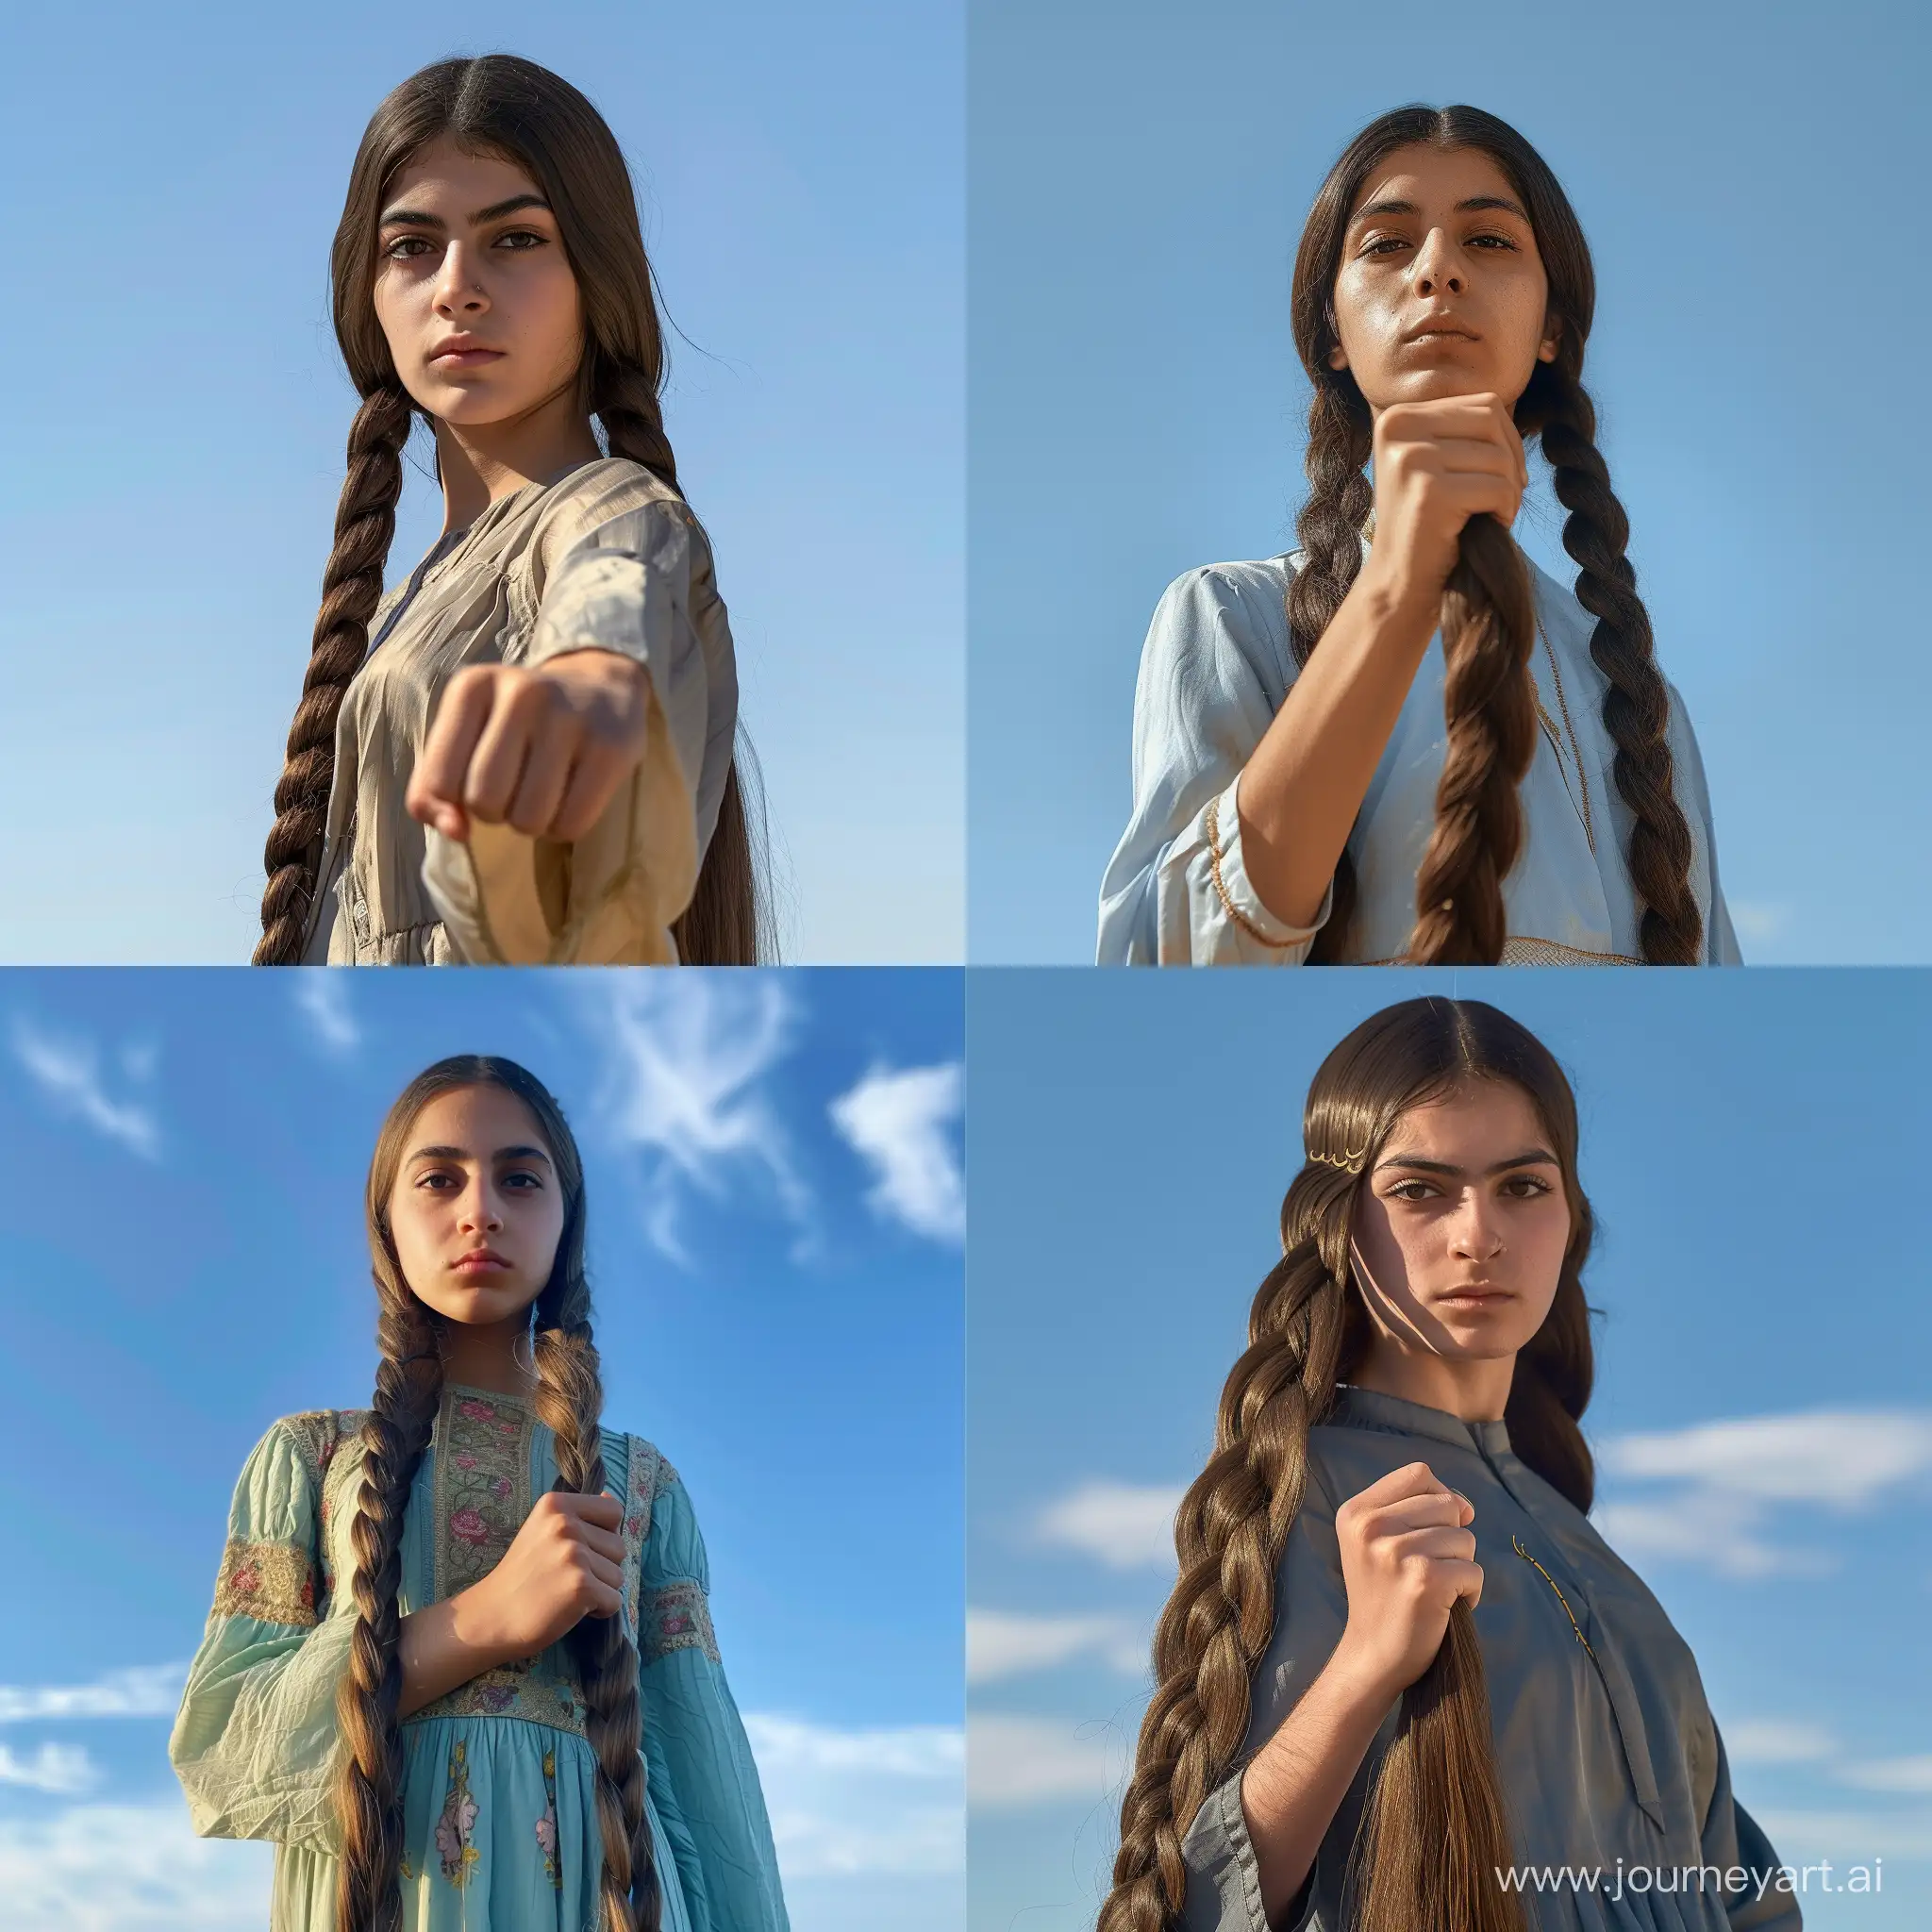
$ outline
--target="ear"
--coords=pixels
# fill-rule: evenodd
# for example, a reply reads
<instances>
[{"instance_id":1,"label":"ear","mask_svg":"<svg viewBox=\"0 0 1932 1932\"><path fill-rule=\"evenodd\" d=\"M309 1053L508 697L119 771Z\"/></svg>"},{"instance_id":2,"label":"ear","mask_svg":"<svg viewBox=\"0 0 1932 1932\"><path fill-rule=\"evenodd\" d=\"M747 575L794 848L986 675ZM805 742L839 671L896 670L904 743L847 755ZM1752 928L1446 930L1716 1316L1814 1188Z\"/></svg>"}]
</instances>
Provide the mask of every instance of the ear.
<instances>
[{"instance_id":1,"label":"ear","mask_svg":"<svg viewBox=\"0 0 1932 1932\"><path fill-rule=\"evenodd\" d=\"M1537 353L1539 361L1549 363L1556 359L1561 341L1562 326L1559 319L1552 314L1546 321L1545 331Z\"/></svg>"},{"instance_id":2,"label":"ear","mask_svg":"<svg viewBox=\"0 0 1932 1932\"><path fill-rule=\"evenodd\" d=\"M1348 360L1345 351L1338 341L1329 351L1325 359L1332 371L1341 372L1348 369Z\"/></svg>"}]
</instances>

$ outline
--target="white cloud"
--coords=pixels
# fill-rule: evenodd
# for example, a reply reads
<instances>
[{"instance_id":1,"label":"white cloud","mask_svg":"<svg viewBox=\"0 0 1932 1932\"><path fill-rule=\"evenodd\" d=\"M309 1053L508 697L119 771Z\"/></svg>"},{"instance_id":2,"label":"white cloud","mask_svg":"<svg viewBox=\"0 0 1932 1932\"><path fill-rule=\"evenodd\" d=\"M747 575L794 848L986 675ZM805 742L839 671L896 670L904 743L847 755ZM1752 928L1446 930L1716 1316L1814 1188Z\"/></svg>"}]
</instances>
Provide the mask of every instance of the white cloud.
<instances>
[{"instance_id":1,"label":"white cloud","mask_svg":"<svg viewBox=\"0 0 1932 1932\"><path fill-rule=\"evenodd\" d=\"M646 1162L644 1198L646 1228L658 1249L682 1263L691 1261L680 1236L681 1203L690 1190L722 1200L745 1177L768 1190L794 1225L808 1233L812 1203L796 1169L788 1138L762 1083L791 1044L793 1013L780 976L771 974L713 974L613 972L593 975L588 1009L598 1043L609 1056L609 1071L602 1101L602 1124L619 1145L639 1151Z\"/></svg>"},{"instance_id":2,"label":"white cloud","mask_svg":"<svg viewBox=\"0 0 1932 1932\"><path fill-rule=\"evenodd\" d=\"M270 1845L195 1838L182 1802L176 1800L146 1806L75 1806L51 1818L0 1821L0 1896L7 1900L8 1932L258 1932L268 1917L273 1852Z\"/></svg>"},{"instance_id":3,"label":"white cloud","mask_svg":"<svg viewBox=\"0 0 1932 1932\"><path fill-rule=\"evenodd\" d=\"M1819 1577L1839 1567L1830 1553L1789 1543L1774 1543L1759 1533L1769 1510L1762 1502L1717 1490L1694 1489L1658 1499L1609 1501L1596 1505L1591 1518L1604 1539L1627 1559L1657 1557L1703 1566L1738 1580L1756 1580L1777 1575Z\"/></svg>"},{"instance_id":4,"label":"white cloud","mask_svg":"<svg viewBox=\"0 0 1932 1932\"><path fill-rule=\"evenodd\" d=\"M51 1793L73 1794L91 1788L96 1781L96 1773L84 1749L46 1741L30 1757L15 1753L9 1746L0 1743L0 1785L18 1785Z\"/></svg>"},{"instance_id":5,"label":"white cloud","mask_svg":"<svg viewBox=\"0 0 1932 1932\"><path fill-rule=\"evenodd\" d=\"M1788 1809L1753 1812L1784 1862L1794 1867L1823 1857L1869 1864L1876 1857L1924 1857L1932 1855L1932 1812L1896 1813ZM1834 1882L1844 1883L1844 1874L1840 1870Z\"/></svg>"},{"instance_id":6,"label":"white cloud","mask_svg":"<svg viewBox=\"0 0 1932 1932\"><path fill-rule=\"evenodd\" d=\"M1111 1668L1125 1674L1140 1675L1149 1668L1149 1635L1124 1617L1106 1615L1070 1616L1036 1616L968 1607L966 1626L968 1683L989 1682L1061 1664L1086 1653L1097 1656Z\"/></svg>"},{"instance_id":7,"label":"white cloud","mask_svg":"<svg viewBox=\"0 0 1932 1932\"><path fill-rule=\"evenodd\" d=\"M1174 1561L1174 1518L1185 1491L1183 1486L1133 1486L1107 1480L1092 1480L1040 1511L1034 1532L1037 1542L1072 1548L1119 1570L1156 1565L1172 1567Z\"/></svg>"},{"instance_id":8,"label":"white cloud","mask_svg":"<svg viewBox=\"0 0 1932 1932\"><path fill-rule=\"evenodd\" d=\"M352 1054L362 1041L362 1031L353 1012L349 997L350 974L342 968L298 968L294 974L294 1002L319 1043L338 1057Z\"/></svg>"},{"instance_id":9,"label":"white cloud","mask_svg":"<svg viewBox=\"0 0 1932 1932\"><path fill-rule=\"evenodd\" d=\"M12 1031L12 1047L16 1058L60 1114L78 1119L98 1132L148 1160L159 1159L159 1134L153 1113L134 1101L110 1099L104 1084L98 1049L92 1041L56 1038L16 1016Z\"/></svg>"},{"instance_id":10,"label":"white cloud","mask_svg":"<svg viewBox=\"0 0 1932 1932\"><path fill-rule=\"evenodd\" d=\"M1792 908L1789 903L1741 901L1731 899L1727 896L1727 905L1734 925L1744 939L1768 941L1781 935L1790 924Z\"/></svg>"},{"instance_id":11,"label":"white cloud","mask_svg":"<svg viewBox=\"0 0 1932 1932\"><path fill-rule=\"evenodd\" d=\"M0 1685L0 1724L63 1719L105 1717L173 1717L177 1709L188 1666L183 1662L126 1668L105 1674L89 1683L64 1686Z\"/></svg>"},{"instance_id":12,"label":"white cloud","mask_svg":"<svg viewBox=\"0 0 1932 1932\"><path fill-rule=\"evenodd\" d=\"M1724 1725L1722 1730L1725 1753L1734 1769L1740 1765L1788 1764L1811 1761L1833 1757L1839 1748L1833 1734L1824 1726L1806 1722L1775 1719L1756 1719Z\"/></svg>"},{"instance_id":13,"label":"white cloud","mask_svg":"<svg viewBox=\"0 0 1932 1932\"><path fill-rule=\"evenodd\" d=\"M877 1179L866 1197L874 1210L937 1241L960 1241L965 1234L965 1199L962 1176L948 1125L960 1114L962 1099L961 1067L956 1062L895 1072L877 1067L830 1105L829 1115L841 1136L872 1167Z\"/></svg>"},{"instance_id":14,"label":"white cloud","mask_svg":"<svg viewBox=\"0 0 1932 1932\"><path fill-rule=\"evenodd\" d=\"M1846 1763L1835 1768L1833 1775L1840 1783L1868 1790L1932 1795L1932 1754L1906 1757Z\"/></svg>"},{"instance_id":15,"label":"white cloud","mask_svg":"<svg viewBox=\"0 0 1932 1932\"><path fill-rule=\"evenodd\" d=\"M1124 1749L1132 1744L1117 1732L1091 1724L1015 1714L973 1712L968 1720L968 1796L974 1810L1007 1809L1062 1800L1103 1801L1124 1775Z\"/></svg>"},{"instance_id":16,"label":"white cloud","mask_svg":"<svg viewBox=\"0 0 1932 1932\"><path fill-rule=\"evenodd\" d=\"M786 1880L835 1876L926 1876L963 1872L965 1739L956 1726L841 1729L773 1714L747 1713L745 1721L771 1819L782 1874Z\"/></svg>"}]
</instances>

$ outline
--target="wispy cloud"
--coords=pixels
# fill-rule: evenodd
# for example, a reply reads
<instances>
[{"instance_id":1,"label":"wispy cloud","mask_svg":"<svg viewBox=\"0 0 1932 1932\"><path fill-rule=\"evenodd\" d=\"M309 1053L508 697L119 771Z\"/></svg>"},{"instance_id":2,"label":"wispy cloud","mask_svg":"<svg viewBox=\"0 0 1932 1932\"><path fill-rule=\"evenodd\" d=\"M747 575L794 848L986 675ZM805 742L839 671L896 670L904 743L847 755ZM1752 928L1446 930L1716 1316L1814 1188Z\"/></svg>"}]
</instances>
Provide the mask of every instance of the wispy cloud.
<instances>
[{"instance_id":1,"label":"wispy cloud","mask_svg":"<svg viewBox=\"0 0 1932 1932\"><path fill-rule=\"evenodd\" d=\"M1133 1486L1107 1480L1092 1480L1041 1509L1034 1524L1035 1541L1076 1550L1118 1570L1174 1564L1174 1521L1185 1486Z\"/></svg>"},{"instance_id":2,"label":"wispy cloud","mask_svg":"<svg viewBox=\"0 0 1932 1932\"><path fill-rule=\"evenodd\" d=\"M0 1685L0 1724L83 1718L175 1716L189 1668L184 1662L125 1668L107 1673L90 1682L72 1685Z\"/></svg>"},{"instance_id":3,"label":"wispy cloud","mask_svg":"<svg viewBox=\"0 0 1932 1932\"><path fill-rule=\"evenodd\" d=\"M873 1170L876 1178L866 1198L876 1212L935 1241L957 1242L965 1235L965 1197L961 1172L950 1127L962 1110L961 1067L955 1062L931 1067L895 1071L876 1067L830 1106L829 1114L838 1131Z\"/></svg>"},{"instance_id":4,"label":"wispy cloud","mask_svg":"<svg viewBox=\"0 0 1932 1932\"><path fill-rule=\"evenodd\" d=\"M1727 907L1738 932L1746 940L1768 941L1780 936L1790 924L1793 908L1788 903L1762 901L1740 901L1727 897Z\"/></svg>"},{"instance_id":5,"label":"wispy cloud","mask_svg":"<svg viewBox=\"0 0 1932 1932\"><path fill-rule=\"evenodd\" d=\"M935 1725L845 1730L779 1715L748 1713L745 1721L773 1826L782 1875L788 1880L839 1875L924 1876L959 1873L964 1869L965 1740L958 1727Z\"/></svg>"},{"instance_id":6,"label":"wispy cloud","mask_svg":"<svg viewBox=\"0 0 1932 1932\"><path fill-rule=\"evenodd\" d=\"M17 1015L10 1031L13 1055L58 1113L77 1120L145 1159L159 1160L159 1131L151 1110L131 1099L113 1099L107 1091L98 1046L91 1040L55 1037ZM130 1063L124 1059L124 1072L138 1084L147 1084L155 1073L152 1048L148 1048L145 1062L138 1052Z\"/></svg>"},{"instance_id":7,"label":"wispy cloud","mask_svg":"<svg viewBox=\"0 0 1932 1932\"><path fill-rule=\"evenodd\" d=\"M7 1900L8 1932L258 1932L268 1917L272 1864L270 1845L195 1838L179 1800L152 1806L76 1806L49 1818L0 1821L0 1898Z\"/></svg>"},{"instance_id":8,"label":"wispy cloud","mask_svg":"<svg viewBox=\"0 0 1932 1932\"><path fill-rule=\"evenodd\" d=\"M1845 1515L1871 1508L1896 1490L1932 1475L1932 1416L1921 1411L1822 1410L1718 1421L1676 1431L1630 1435L1603 1444L1598 1457L1606 1472L1626 1483L1675 1485L1657 1493L1619 1493L1598 1506L1593 1519L1606 1538L1626 1555L1640 1553L1702 1565L1739 1579L1828 1574L1840 1564L1834 1552L1792 1540L1790 1526L1794 1505Z\"/></svg>"},{"instance_id":9,"label":"wispy cloud","mask_svg":"<svg viewBox=\"0 0 1932 1932\"><path fill-rule=\"evenodd\" d=\"M334 1056L347 1058L362 1043L362 1031L352 1008L349 991L351 974L344 969L300 968L294 973L293 1003L318 1043Z\"/></svg>"},{"instance_id":10,"label":"wispy cloud","mask_svg":"<svg viewBox=\"0 0 1932 1932\"><path fill-rule=\"evenodd\" d=\"M1723 1726L1724 1751L1733 1767L1810 1762L1832 1757L1840 1749L1834 1734L1824 1726L1803 1721L1759 1718Z\"/></svg>"},{"instance_id":11,"label":"wispy cloud","mask_svg":"<svg viewBox=\"0 0 1932 1932\"><path fill-rule=\"evenodd\" d=\"M0 1785L21 1786L57 1794L72 1794L87 1790L96 1782L95 1770L83 1748L44 1741L31 1756L16 1753L11 1747L0 1742Z\"/></svg>"},{"instance_id":12,"label":"wispy cloud","mask_svg":"<svg viewBox=\"0 0 1932 1932\"><path fill-rule=\"evenodd\" d=\"M1835 1768L1833 1774L1837 1781L1851 1787L1875 1791L1932 1795L1932 1755L1919 1755L1906 1757L1849 1762Z\"/></svg>"},{"instance_id":13,"label":"wispy cloud","mask_svg":"<svg viewBox=\"0 0 1932 1932\"><path fill-rule=\"evenodd\" d=\"M1026 1715L974 1711L968 1719L968 1799L974 1810L1009 1809L1071 1799L1100 1803L1123 1778L1129 1741L1115 1728Z\"/></svg>"},{"instance_id":14,"label":"wispy cloud","mask_svg":"<svg viewBox=\"0 0 1932 1932\"><path fill-rule=\"evenodd\" d=\"M1038 1616L969 1607L966 1622L968 1683L991 1682L1062 1664L1084 1655L1091 1655L1123 1674L1141 1675L1149 1666L1149 1635L1126 1618L1109 1615Z\"/></svg>"},{"instance_id":15,"label":"wispy cloud","mask_svg":"<svg viewBox=\"0 0 1932 1932\"><path fill-rule=\"evenodd\" d=\"M685 1264L691 1260L681 1236L683 1205L691 1190L720 1201L746 1183L768 1194L808 1243L813 1206L767 1085L767 1077L791 1046L794 1014L780 976L770 973L719 975L614 972L594 976L584 1010L601 1047L609 1055L609 1073L600 1101L601 1124L615 1143L637 1152L643 1163L646 1228L659 1251Z\"/></svg>"},{"instance_id":16,"label":"wispy cloud","mask_svg":"<svg viewBox=\"0 0 1932 1932\"><path fill-rule=\"evenodd\" d=\"M1855 1809L1839 1810L1790 1808L1753 1812L1777 1850L1779 1857L1790 1866L1801 1865L1822 1857L1868 1864L1876 1857L1932 1857L1932 1811L1898 1813Z\"/></svg>"}]
</instances>

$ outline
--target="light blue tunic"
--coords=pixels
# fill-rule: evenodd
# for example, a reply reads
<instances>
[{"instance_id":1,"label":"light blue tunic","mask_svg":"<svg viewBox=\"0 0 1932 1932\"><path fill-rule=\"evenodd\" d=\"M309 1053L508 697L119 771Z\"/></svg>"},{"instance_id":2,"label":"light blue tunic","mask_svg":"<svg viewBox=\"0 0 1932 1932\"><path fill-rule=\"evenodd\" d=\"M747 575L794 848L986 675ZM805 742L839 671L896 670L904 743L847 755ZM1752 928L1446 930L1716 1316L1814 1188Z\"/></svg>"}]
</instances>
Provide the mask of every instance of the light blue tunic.
<instances>
[{"instance_id":1,"label":"light blue tunic","mask_svg":"<svg viewBox=\"0 0 1932 1932\"><path fill-rule=\"evenodd\" d=\"M1303 963L1329 913L1326 899L1310 926L1291 927L1264 905L1244 872L1236 784L1296 677L1286 603L1294 556L1198 568L1176 580L1159 601L1142 652L1135 706L1132 814L1102 882L1097 957L1100 963ZM1594 621L1564 586L1531 566L1541 635L1532 659L1541 720L1533 762L1521 786L1525 845L1503 884L1507 924L1505 964L1641 964L1641 912L1625 862L1633 819L1611 778L1616 747L1601 719L1607 680L1589 656ZM1346 956L1349 963L1391 963L1402 956L1414 922L1414 879L1430 835L1444 751L1443 658L1439 636L1428 644L1348 841L1359 889ZM1671 689L1668 735L1676 797L1692 835L1690 886L1704 918L1707 963L1737 963L1739 947L1718 881L1708 794L1700 755L1679 696Z\"/></svg>"},{"instance_id":2,"label":"light blue tunic","mask_svg":"<svg viewBox=\"0 0 1932 1932\"><path fill-rule=\"evenodd\" d=\"M358 1413L324 1411L278 1420L252 1452L237 1486L213 1609L192 1668L169 1749L198 1834L276 1840L272 1932L334 1932L339 1839L331 1795L335 1697L354 1624L349 1536L362 1459ZM559 1641L534 1658L491 1670L410 1716L400 1727L405 1766L404 1916L408 1932L591 1932L598 1924L602 1849L582 1696L568 1648ZM649 1442L605 1431L607 1486L626 1502L624 1624L638 1645L648 1812L666 1932L786 1932L787 1920L759 1781L711 1632L707 1556L682 1482ZM403 1615L464 1590L493 1569L535 1502L557 1480L552 1434L523 1402L501 1394L448 1386L406 1512L399 1608Z\"/></svg>"}]
</instances>

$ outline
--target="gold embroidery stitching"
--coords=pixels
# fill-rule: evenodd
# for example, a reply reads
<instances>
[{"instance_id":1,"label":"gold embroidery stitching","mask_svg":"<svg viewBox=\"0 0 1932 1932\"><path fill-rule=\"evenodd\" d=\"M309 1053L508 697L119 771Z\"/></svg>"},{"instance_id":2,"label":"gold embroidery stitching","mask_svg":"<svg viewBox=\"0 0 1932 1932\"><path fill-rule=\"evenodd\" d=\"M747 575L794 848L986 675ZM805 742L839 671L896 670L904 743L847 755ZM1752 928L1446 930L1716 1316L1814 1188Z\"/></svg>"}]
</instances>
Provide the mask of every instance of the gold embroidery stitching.
<instances>
[{"instance_id":1,"label":"gold embroidery stitching","mask_svg":"<svg viewBox=\"0 0 1932 1932\"><path fill-rule=\"evenodd\" d=\"M405 1723L442 1717L510 1717L533 1722L580 1736L587 1736L586 1707L579 1689L575 1683L537 1673L538 1658L529 1658L493 1667L416 1711Z\"/></svg>"},{"instance_id":2,"label":"gold embroidery stitching","mask_svg":"<svg viewBox=\"0 0 1932 1932\"><path fill-rule=\"evenodd\" d=\"M624 1528L625 1550L624 1584L626 1617L634 1639L639 1628L641 1590L642 1551L649 1535L655 1498L663 1487L663 1476L669 1466L652 1444L641 1438L630 1437L626 1439L628 1466L628 1495Z\"/></svg>"},{"instance_id":3,"label":"gold embroidery stitching","mask_svg":"<svg viewBox=\"0 0 1932 1932\"><path fill-rule=\"evenodd\" d=\"M1642 959L1619 954L1591 952L1532 936L1511 936L1506 939L1499 965L1640 966L1648 963ZM1407 966L1413 963L1405 957L1389 957L1348 962L1367 966Z\"/></svg>"},{"instance_id":4,"label":"gold embroidery stitching","mask_svg":"<svg viewBox=\"0 0 1932 1932\"><path fill-rule=\"evenodd\" d=\"M1571 1624L1577 1640L1594 1661L1595 1654L1577 1623L1561 1590L1548 1572L1527 1550L1518 1538L1512 1533L1512 1546L1516 1553L1533 1565L1550 1585Z\"/></svg>"},{"instance_id":5,"label":"gold embroidery stitching","mask_svg":"<svg viewBox=\"0 0 1932 1932\"><path fill-rule=\"evenodd\" d=\"M646 1664L681 1648L698 1648L715 1664L721 1661L705 1591L694 1579L675 1583L654 1592L646 1603L641 1654Z\"/></svg>"},{"instance_id":6,"label":"gold embroidery stitching","mask_svg":"<svg viewBox=\"0 0 1932 1932\"><path fill-rule=\"evenodd\" d=\"M244 1615L260 1621L305 1628L314 1626L318 1621L314 1572L308 1552L292 1543L229 1539L225 1548L212 1611L215 1616Z\"/></svg>"},{"instance_id":7,"label":"gold embroidery stitching","mask_svg":"<svg viewBox=\"0 0 1932 1932\"><path fill-rule=\"evenodd\" d=\"M530 1418L518 1405L454 1389L445 1391L435 1451L434 1489L436 1507L436 1599L442 1600L479 1581L500 1561L530 1510L529 1439Z\"/></svg>"},{"instance_id":8,"label":"gold embroidery stitching","mask_svg":"<svg viewBox=\"0 0 1932 1932\"><path fill-rule=\"evenodd\" d=\"M1276 951L1302 945L1305 941L1301 938L1274 939L1260 930L1234 903L1225 885L1222 870L1223 858L1218 820L1219 794L1209 800L1205 811L1205 828L1208 840L1212 882L1223 908L1231 920L1258 943Z\"/></svg>"}]
</instances>

